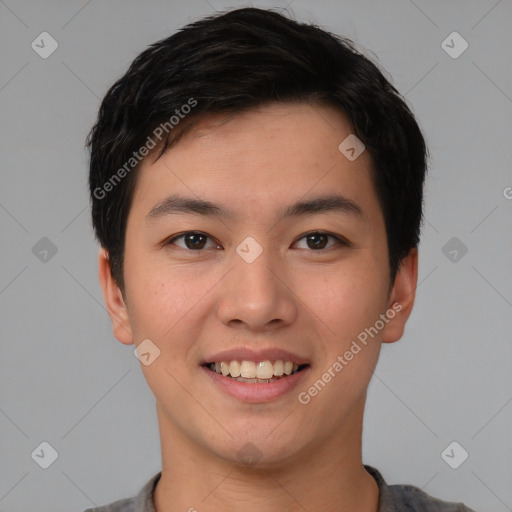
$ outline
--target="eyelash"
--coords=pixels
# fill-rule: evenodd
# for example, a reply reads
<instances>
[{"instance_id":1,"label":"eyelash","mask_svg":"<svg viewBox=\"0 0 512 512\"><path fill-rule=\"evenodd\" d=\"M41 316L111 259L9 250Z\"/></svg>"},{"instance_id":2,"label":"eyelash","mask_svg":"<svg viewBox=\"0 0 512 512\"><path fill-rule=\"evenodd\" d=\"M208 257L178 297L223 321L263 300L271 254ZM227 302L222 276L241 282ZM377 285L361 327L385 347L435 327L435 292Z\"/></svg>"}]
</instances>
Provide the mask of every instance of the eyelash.
<instances>
[{"instance_id":1,"label":"eyelash","mask_svg":"<svg viewBox=\"0 0 512 512\"><path fill-rule=\"evenodd\" d=\"M324 252L330 250L334 248L338 245L344 247L350 247L351 244L344 238L325 231L312 231L302 235L297 239L295 243L312 235L322 235L335 240L336 244L332 246L326 248L316 249L310 249L311 252ZM165 246L173 245L175 241L183 238L188 235L200 235L204 236L209 239L212 240L210 236L205 233L198 231L188 231L174 236L164 241L162 245ZM178 248L188 252L202 252L204 249L198 249L196 250L182 247L178 247Z\"/></svg>"}]
</instances>

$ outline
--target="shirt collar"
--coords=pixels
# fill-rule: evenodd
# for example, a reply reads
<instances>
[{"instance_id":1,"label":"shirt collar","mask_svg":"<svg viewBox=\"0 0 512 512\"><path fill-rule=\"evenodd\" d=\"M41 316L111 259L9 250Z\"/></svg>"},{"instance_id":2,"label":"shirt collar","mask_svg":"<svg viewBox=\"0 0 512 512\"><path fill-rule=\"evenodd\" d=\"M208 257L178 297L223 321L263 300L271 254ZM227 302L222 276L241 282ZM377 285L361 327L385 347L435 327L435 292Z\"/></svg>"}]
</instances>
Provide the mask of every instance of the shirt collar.
<instances>
[{"instance_id":1,"label":"shirt collar","mask_svg":"<svg viewBox=\"0 0 512 512\"><path fill-rule=\"evenodd\" d=\"M378 470L368 465L364 465L365 470L375 479L379 489L379 493L378 512L385 512L393 509L393 505L397 505L388 486ZM134 510L137 512L156 512L153 500L153 497L156 486L161 476L161 472L159 472L146 483L139 494L136 498Z\"/></svg>"}]
</instances>

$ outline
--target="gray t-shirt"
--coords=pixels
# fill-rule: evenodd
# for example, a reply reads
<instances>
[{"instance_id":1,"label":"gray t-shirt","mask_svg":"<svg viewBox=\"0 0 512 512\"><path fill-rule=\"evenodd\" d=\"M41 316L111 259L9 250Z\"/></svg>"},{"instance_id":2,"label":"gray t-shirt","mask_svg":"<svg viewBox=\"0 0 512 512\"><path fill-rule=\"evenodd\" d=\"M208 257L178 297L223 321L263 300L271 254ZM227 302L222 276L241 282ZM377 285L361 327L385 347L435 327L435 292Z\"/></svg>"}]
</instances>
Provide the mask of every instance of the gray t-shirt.
<instances>
[{"instance_id":1,"label":"gray t-shirt","mask_svg":"<svg viewBox=\"0 0 512 512\"><path fill-rule=\"evenodd\" d=\"M377 483L380 491L378 512L476 512L461 503L443 501L429 495L417 487L410 485L387 485L379 471L365 464L365 469L373 476ZM156 512L153 503L153 492L162 473L158 473L147 482L139 494L133 498L119 500L107 505L92 509L88 509L84 512Z\"/></svg>"}]
</instances>

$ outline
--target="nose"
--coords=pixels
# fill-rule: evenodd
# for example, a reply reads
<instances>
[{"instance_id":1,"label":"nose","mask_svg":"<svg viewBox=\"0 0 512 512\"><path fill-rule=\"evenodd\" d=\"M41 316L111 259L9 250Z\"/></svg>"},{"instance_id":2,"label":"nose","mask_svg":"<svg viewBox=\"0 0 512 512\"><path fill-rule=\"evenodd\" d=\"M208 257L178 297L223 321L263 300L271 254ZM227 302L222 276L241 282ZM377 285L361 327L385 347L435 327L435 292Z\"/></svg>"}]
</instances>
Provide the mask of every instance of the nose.
<instances>
[{"instance_id":1,"label":"nose","mask_svg":"<svg viewBox=\"0 0 512 512\"><path fill-rule=\"evenodd\" d=\"M285 270L282 265L267 251L263 250L257 259L250 263L246 261L237 254L234 254L233 266L223 282L217 309L217 314L221 322L229 327L257 331L267 331L282 327L293 323L297 314L297 300L293 293L293 286L287 278Z\"/></svg>"}]
</instances>

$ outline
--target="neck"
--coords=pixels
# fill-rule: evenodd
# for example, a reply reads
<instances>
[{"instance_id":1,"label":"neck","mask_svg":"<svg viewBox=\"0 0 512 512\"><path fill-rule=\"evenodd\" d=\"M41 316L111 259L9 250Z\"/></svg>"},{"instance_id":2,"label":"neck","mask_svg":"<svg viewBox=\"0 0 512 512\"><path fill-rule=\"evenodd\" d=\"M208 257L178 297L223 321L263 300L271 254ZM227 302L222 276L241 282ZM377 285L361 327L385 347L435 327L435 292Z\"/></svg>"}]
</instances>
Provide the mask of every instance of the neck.
<instances>
[{"instance_id":1,"label":"neck","mask_svg":"<svg viewBox=\"0 0 512 512\"><path fill-rule=\"evenodd\" d=\"M363 403L355 420L347 422L333 438L303 449L287 459L276 463L247 466L222 458L201 446L179 431L158 407L158 412L162 451L162 474L155 490L154 503L157 512L197 511L202 512L233 512L242 509L246 512L274 512L278 510L285 512L316 512L328 510L345 511L378 512L379 487L363 466L361 456L361 443Z\"/></svg>"}]
</instances>

